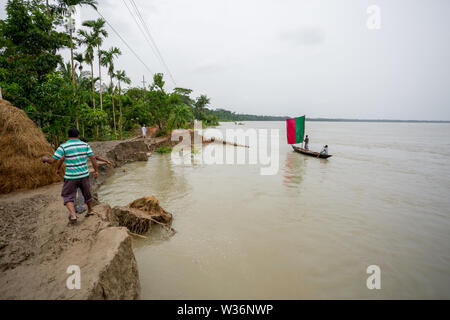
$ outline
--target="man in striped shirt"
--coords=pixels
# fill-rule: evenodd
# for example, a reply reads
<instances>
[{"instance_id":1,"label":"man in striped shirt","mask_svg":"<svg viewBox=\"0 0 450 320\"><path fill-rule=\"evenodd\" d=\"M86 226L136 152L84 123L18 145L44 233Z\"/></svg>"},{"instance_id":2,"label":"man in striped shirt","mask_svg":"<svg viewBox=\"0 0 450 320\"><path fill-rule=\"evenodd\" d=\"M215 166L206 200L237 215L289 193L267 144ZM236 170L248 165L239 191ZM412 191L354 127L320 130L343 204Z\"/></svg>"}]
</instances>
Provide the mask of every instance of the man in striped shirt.
<instances>
[{"instance_id":1,"label":"man in striped shirt","mask_svg":"<svg viewBox=\"0 0 450 320\"><path fill-rule=\"evenodd\" d=\"M63 186L61 195L63 198L64 204L68 209L70 213L69 217L69 221L73 223L77 221L74 204L77 191L77 188L80 188L88 208L88 212L85 217L88 217L94 214L92 210L92 196L90 192L89 171L87 164L87 158L90 159L94 168L94 178L97 179L98 175L98 169L97 162L89 145L79 139L79 133L77 129L71 128L68 133L70 139L59 147L51 158L42 157L44 162L53 163L64 157L66 167Z\"/></svg>"}]
</instances>

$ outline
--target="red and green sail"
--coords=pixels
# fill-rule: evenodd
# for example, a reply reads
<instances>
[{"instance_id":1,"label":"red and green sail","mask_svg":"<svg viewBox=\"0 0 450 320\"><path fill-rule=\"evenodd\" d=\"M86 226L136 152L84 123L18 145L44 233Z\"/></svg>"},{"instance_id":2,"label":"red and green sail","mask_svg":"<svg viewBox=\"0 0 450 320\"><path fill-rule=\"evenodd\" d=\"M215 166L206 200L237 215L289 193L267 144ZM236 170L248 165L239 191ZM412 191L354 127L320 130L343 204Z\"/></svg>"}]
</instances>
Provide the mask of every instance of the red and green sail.
<instances>
[{"instance_id":1,"label":"red and green sail","mask_svg":"<svg viewBox=\"0 0 450 320\"><path fill-rule=\"evenodd\" d=\"M286 119L287 137L288 144L295 144L302 143L304 139L305 125L305 116L304 116L296 118Z\"/></svg>"}]
</instances>

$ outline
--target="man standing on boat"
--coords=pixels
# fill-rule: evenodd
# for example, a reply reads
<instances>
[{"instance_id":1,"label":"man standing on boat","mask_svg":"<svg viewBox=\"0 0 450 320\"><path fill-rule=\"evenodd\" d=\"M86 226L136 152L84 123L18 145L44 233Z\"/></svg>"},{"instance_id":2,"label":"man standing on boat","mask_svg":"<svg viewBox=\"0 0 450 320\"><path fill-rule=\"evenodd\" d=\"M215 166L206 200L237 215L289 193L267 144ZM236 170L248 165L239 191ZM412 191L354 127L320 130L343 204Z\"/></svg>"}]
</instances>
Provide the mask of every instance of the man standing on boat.
<instances>
[{"instance_id":1,"label":"man standing on boat","mask_svg":"<svg viewBox=\"0 0 450 320\"><path fill-rule=\"evenodd\" d=\"M307 134L304 140L304 148L307 150L309 150L309 137Z\"/></svg>"}]
</instances>

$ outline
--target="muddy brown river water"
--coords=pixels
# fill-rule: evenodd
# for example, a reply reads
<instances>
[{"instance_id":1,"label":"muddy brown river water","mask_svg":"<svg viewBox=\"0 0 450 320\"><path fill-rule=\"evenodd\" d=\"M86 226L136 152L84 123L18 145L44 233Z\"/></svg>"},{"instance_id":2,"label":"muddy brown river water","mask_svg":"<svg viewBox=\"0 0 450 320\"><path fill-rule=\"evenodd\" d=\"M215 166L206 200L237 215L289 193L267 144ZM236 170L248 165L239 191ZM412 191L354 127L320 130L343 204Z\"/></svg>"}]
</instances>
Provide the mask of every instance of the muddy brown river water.
<instances>
[{"instance_id":1,"label":"muddy brown river water","mask_svg":"<svg viewBox=\"0 0 450 320\"><path fill-rule=\"evenodd\" d=\"M149 240L135 240L135 248L144 299L295 299L362 298L367 299L394 298L450 298L450 124L306 122L312 150L318 150L324 144L328 144L332 159L322 160L294 153L286 143L284 122L247 122L242 126L225 122L218 129L279 129L279 148L274 149L279 155L279 168L275 175L261 175L260 164L177 164L169 155L153 154L147 162L135 162L120 168L99 190L100 200L115 205L123 205L141 196L155 195L165 209L174 214L174 227L178 233L168 241L154 234ZM378 265L381 271L381 289L369 290L366 285L369 265Z\"/></svg>"}]
</instances>

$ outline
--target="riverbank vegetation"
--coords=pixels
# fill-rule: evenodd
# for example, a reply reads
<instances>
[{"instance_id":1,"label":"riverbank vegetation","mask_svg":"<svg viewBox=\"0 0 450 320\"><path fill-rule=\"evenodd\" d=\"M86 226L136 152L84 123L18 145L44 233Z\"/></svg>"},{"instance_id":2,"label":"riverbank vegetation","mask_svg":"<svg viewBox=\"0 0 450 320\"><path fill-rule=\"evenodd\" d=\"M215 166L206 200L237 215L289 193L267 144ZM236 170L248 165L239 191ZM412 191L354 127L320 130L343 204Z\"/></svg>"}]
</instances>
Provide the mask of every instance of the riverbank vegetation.
<instances>
[{"instance_id":1,"label":"riverbank vegetation","mask_svg":"<svg viewBox=\"0 0 450 320\"><path fill-rule=\"evenodd\" d=\"M164 145L160 147L155 150L156 152L161 154L170 153L172 152L172 147L171 147L167 144Z\"/></svg>"},{"instance_id":2,"label":"riverbank vegetation","mask_svg":"<svg viewBox=\"0 0 450 320\"><path fill-rule=\"evenodd\" d=\"M50 5L48 1L38 0L8 0L6 7L6 20L0 20L0 86L4 98L25 112L42 130L51 144L55 147L65 139L68 128L76 126L86 138L100 140L127 138L134 128L142 125L158 127L157 135L162 136L170 133L172 129L189 127L195 119L202 120L205 125L218 125L218 118L207 109L211 101L205 94L191 99L192 90L184 88L176 88L171 91L166 89L163 74L159 73L153 75L153 83L147 88L129 86L131 82L125 70L117 70L116 64L122 53L119 47L104 48L103 44L109 33L103 19L83 21L81 29L77 30L67 22L65 18L71 7L89 6L96 10L98 3L93 0L59 0ZM69 61L64 61L60 53L67 48L71 53ZM107 72L107 79L102 79L102 70Z\"/></svg>"}]
</instances>

